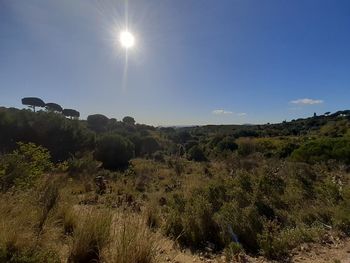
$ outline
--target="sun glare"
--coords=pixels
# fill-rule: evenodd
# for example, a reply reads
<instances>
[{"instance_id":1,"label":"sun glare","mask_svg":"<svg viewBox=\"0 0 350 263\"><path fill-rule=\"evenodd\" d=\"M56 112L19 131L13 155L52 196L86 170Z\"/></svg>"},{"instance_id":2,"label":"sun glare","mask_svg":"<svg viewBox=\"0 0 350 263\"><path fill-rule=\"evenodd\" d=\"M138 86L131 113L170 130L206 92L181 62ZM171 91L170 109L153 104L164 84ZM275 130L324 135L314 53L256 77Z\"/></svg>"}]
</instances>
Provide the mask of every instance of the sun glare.
<instances>
[{"instance_id":1,"label":"sun glare","mask_svg":"<svg viewBox=\"0 0 350 263\"><path fill-rule=\"evenodd\" d=\"M122 33L121 31L119 38L120 42L123 47L128 49L129 48L133 47L135 43L135 39L133 35L128 31L123 31Z\"/></svg>"}]
</instances>

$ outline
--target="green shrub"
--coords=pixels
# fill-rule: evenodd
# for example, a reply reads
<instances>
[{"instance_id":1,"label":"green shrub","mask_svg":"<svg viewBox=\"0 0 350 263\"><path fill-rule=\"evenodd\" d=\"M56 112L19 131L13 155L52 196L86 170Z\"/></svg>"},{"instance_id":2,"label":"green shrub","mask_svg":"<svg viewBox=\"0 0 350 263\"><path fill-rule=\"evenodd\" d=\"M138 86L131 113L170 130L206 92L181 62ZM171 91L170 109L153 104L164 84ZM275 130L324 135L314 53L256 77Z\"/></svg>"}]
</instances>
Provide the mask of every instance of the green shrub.
<instances>
[{"instance_id":1,"label":"green shrub","mask_svg":"<svg viewBox=\"0 0 350 263\"><path fill-rule=\"evenodd\" d=\"M155 161L164 163L165 161L165 153L161 151L156 151L152 156Z\"/></svg>"},{"instance_id":2,"label":"green shrub","mask_svg":"<svg viewBox=\"0 0 350 263\"><path fill-rule=\"evenodd\" d=\"M243 247L249 251L256 252L259 248L257 239L259 234L262 230L262 218L259 214L257 208L253 206L249 206L242 208L240 208L237 202L233 201L232 202L228 202L223 205L218 214L217 217L221 227L224 231L227 240L232 239L232 235L236 236Z\"/></svg>"},{"instance_id":3,"label":"green shrub","mask_svg":"<svg viewBox=\"0 0 350 263\"><path fill-rule=\"evenodd\" d=\"M188 151L193 147L197 145L198 145L198 141L196 140L190 140L186 142L184 146L186 151Z\"/></svg>"},{"instance_id":4,"label":"green shrub","mask_svg":"<svg viewBox=\"0 0 350 263\"><path fill-rule=\"evenodd\" d=\"M151 155L160 149L160 146L156 139L150 136L148 136L146 137L141 139L141 155Z\"/></svg>"},{"instance_id":5,"label":"green shrub","mask_svg":"<svg viewBox=\"0 0 350 263\"><path fill-rule=\"evenodd\" d=\"M191 197L187 200L178 195L174 195L170 205L170 210L166 218L165 231L167 235L175 239L177 239L180 244L194 249L203 248L208 241L216 245L216 248L221 248L223 245L220 232L220 228L214 219L214 211L212 205L208 200L204 193L200 191L195 191Z\"/></svg>"},{"instance_id":6,"label":"green shrub","mask_svg":"<svg viewBox=\"0 0 350 263\"><path fill-rule=\"evenodd\" d=\"M130 159L134 157L134 145L127 139L119 135L115 134L102 135L102 136L98 138L96 148L94 155L95 159L103 163L104 168L109 169L115 169L122 168L127 166Z\"/></svg>"},{"instance_id":7,"label":"green shrub","mask_svg":"<svg viewBox=\"0 0 350 263\"><path fill-rule=\"evenodd\" d=\"M122 119L123 123L130 125L135 125L135 120L134 118L129 116L126 116Z\"/></svg>"},{"instance_id":8,"label":"green shrub","mask_svg":"<svg viewBox=\"0 0 350 263\"><path fill-rule=\"evenodd\" d=\"M68 165L68 171L71 176L75 176L81 174L96 174L101 163L95 160L94 161L93 154L91 153L86 153L79 157L73 157L69 159L67 163Z\"/></svg>"},{"instance_id":9,"label":"green shrub","mask_svg":"<svg viewBox=\"0 0 350 263\"><path fill-rule=\"evenodd\" d=\"M262 254L269 258L274 258L276 259L281 258L287 256L290 248L289 240L285 239L283 235L280 234L280 227L276 221L268 221L264 223L264 228L261 234L258 235L258 241Z\"/></svg>"},{"instance_id":10,"label":"green shrub","mask_svg":"<svg viewBox=\"0 0 350 263\"><path fill-rule=\"evenodd\" d=\"M94 115L89 115L87 118L87 124L88 128L96 132L97 133L106 131L108 123L109 123L109 119L105 116L101 114L92 114Z\"/></svg>"},{"instance_id":11,"label":"green shrub","mask_svg":"<svg viewBox=\"0 0 350 263\"><path fill-rule=\"evenodd\" d=\"M343 189L342 196L342 201L335 207L335 211L334 215L332 219L333 220L333 224L339 229L348 235L350 235L350 188L348 185L347 187Z\"/></svg>"},{"instance_id":12,"label":"green shrub","mask_svg":"<svg viewBox=\"0 0 350 263\"><path fill-rule=\"evenodd\" d=\"M238 142L238 154L241 156L247 156L255 152L255 145L252 139L246 138L244 139L240 139Z\"/></svg>"},{"instance_id":13,"label":"green shrub","mask_svg":"<svg viewBox=\"0 0 350 263\"><path fill-rule=\"evenodd\" d=\"M67 159L72 155L79 151L92 150L94 145L94 134L88 130L82 121L68 119L63 115L51 112L40 111L35 113L27 110L10 109L0 108L0 146L1 152L8 152L12 150L16 147L16 142L31 142L44 147L48 149L52 157L52 160L56 162L61 162Z\"/></svg>"},{"instance_id":14,"label":"green shrub","mask_svg":"<svg viewBox=\"0 0 350 263\"><path fill-rule=\"evenodd\" d=\"M200 147L196 145L191 148L188 153L188 158L191 160L197 161L198 162L205 161L207 160L203 151Z\"/></svg>"},{"instance_id":15,"label":"green shrub","mask_svg":"<svg viewBox=\"0 0 350 263\"><path fill-rule=\"evenodd\" d=\"M277 156L280 158L286 158L290 156L293 152L295 150L299 147L298 144L297 144L293 142L287 142L278 146L277 152Z\"/></svg>"},{"instance_id":16,"label":"green shrub","mask_svg":"<svg viewBox=\"0 0 350 263\"><path fill-rule=\"evenodd\" d=\"M22 188L26 188L32 186L40 176L42 176L44 173L53 169L53 165L50 160L50 154L47 149L36 145L32 143L18 143L18 149L9 154L2 156L0 160L0 186L2 190L6 190L14 186Z\"/></svg>"},{"instance_id":17,"label":"green shrub","mask_svg":"<svg viewBox=\"0 0 350 263\"><path fill-rule=\"evenodd\" d=\"M258 242L261 249L262 254L269 258L276 259L280 259L288 257L291 250L302 243L309 242L314 242L319 241L323 231L321 228L315 227L309 227L301 226L293 228L286 228L282 229L280 225L275 221L266 221L264 224L264 228L261 234L258 235Z\"/></svg>"},{"instance_id":18,"label":"green shrub","mask_svg":"<svg viewBox=\"0 0 350 263\"><path fill-rule=\"evenodd\" d=\"M350 164L350 138L342 137L344 138L326 138L318 139L304 143L301 147L297 149L292 153L291 158L292 160L310 163L325 162L332 159L344 162Z\"/></svg>"},{"instance_id":19,"label":"green shrub","mask_svg":"<svg viewBox=\"0 0 350 263\"><path fill-rule=\"evenodd\" d=\"M227 262L229 262L233 261L236 256L243 251L243 249L241 245L239 243L235 242L232 242L225 248L224 252L226 259Z\"/></svg>"},{"instance_id":20,"label":"green shrub","mask_svg":"<svg viewBox=\"0 0 350 263\"><path fill-rule=\"evenodd\" d=\"M238 145L235 143L233 138L227 137L226 137L217 144L217 150L220 152L222 152L226 150L233 151L237 150L238 149Z\"/></svg>"}]
</instances>

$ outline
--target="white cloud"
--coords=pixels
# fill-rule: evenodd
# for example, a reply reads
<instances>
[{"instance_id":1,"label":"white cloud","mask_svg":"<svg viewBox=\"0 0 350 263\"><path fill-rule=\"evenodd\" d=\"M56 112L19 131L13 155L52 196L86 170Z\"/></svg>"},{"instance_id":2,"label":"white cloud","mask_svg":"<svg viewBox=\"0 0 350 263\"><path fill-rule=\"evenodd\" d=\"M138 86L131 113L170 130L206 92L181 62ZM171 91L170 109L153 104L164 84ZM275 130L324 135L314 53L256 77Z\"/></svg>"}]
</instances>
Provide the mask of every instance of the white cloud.
<instances>
[{"instance_id":1,"label":"white cloud","mask_svg":"<svg viewBox=\"0 0 350 263\"><path fill-rule=\"evenodd\" d=\"M303 105L310 105L321 104L325 101L321 100L316 99L318 100L313 99L305 98L303 99L299 99L290 101L290 103L294 104Z\"/></svg>"},{"instance_id":2,"label":"white cloud","mask_svg":"<svg viewBox=\"0 0 350 263\"><path fill-rule=\"evenodd\" d=\"M216 109L218 110L214 110L213 109L212 114L217 115L223 115L234 114L234 115L242 117L248 115L245 113L235 113L231 111L229 111L222 109Z\"/></svg>"},{"instance_id":3,"label":"white cloud","mask_svg":"<svg viewBox=\"0 0 350 263\"><path fill-rule=\"evenodd\" d=\"M216 109L218 110L213 110L212 113L216 115L233 114L233 112L232 111L228 111L221 109Z\"/></svg>"}]
</instances>

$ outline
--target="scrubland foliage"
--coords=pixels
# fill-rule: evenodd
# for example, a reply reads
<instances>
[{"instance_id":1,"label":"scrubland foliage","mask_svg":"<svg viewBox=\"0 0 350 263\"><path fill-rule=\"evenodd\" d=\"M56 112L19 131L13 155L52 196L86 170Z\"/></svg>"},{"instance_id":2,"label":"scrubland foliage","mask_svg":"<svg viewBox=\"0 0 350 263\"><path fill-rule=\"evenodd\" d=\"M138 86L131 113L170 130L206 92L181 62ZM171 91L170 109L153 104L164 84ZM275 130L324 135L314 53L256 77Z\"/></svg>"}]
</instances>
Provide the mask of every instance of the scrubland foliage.
<instances>
[{"instance_id":1,"label":"scrubland foliage","mask_svg":"<svg viewBox=\"0 0 350 263\"><path fill-rule=\"evenodd\" d=\"M24 188L31 186L36 182L43 173L49 171L53 168L53 164L50 160L50 154L47 149L43 148L32 143L25 144L20 142L18 144L18 149L13 151L14 152L4 155L0 160L0 184L1 190L7 190L14 186Z\"/></svg>"},{"instance_id":2,"label":"scrubland foliage","mask_svg":"<svg viewBox=\"0 0 350 263\"><path fill-rule=\"evenodd\" d=\"M115 134L108 134L100 137L97 141L96 149L94 154L96 159L97 160L102 162L104 167L108 169L115 169L127 166L132 157L134 157L134 146L128 139L124 138L119 135Z\"/></svg>"},{"instance_id":3,"label":"scrubland foliage","mask_svg":"<svg viewBox=\"0 0 350 263\"><path fill-rule=\"evenodd\" d=\"M112 215L107 212L97 211L90 210L75 214L79 219L76 224L73 231L73 241L68 262L99 262L102 258L102 251L107 245L110 241L110 236L112 221Z\"/></svg>"},{"instance_id":4,"label":"scrubland foliage","mask_svg":"<svg viewBox=\"0 0 350 263\"><path fill-rule=\"evenodd\" d=\"M117 219L116 223L113 227L112 233L113 239L109 246L110 253L109 256L109 262L116 263L151 263L155 262L160 243L158 236L150 232L146 225L145 220L141 217L137 217L127 214Z\"/></svg>"},{"instance_id":5,"label":"scrubland foliage","mask_svg":"<svg viewBox=\"0 0 350 263\"><path fill-rule=\"evenodd\" d=\"M301 147L295 150L292 155L292 159L298 161L302 161L310 163L325 162L329 160L337 160L345 162L346 164L350 164L350 138L343 137L341 138L324 138L312 140L305 143L301 145Z\"/></svg>"},{"instance_id":6,"label":"scrubland foliage","mask_svg":"<svg viewBox=\"0 0 350 263\"><path fill-rule=\"evenodd\" d=\"M86 121L69 120L52 112L34 112L0 109L0 145L2 154L0 160L0 262L111 262L150 263L161 262L159 258L163 239L171 239L182 248L188 248L194 253L209 249L211 253L224 254L229 262L242 252L279 260L288 258L291 250L305 242L322 242L330 233L341 238L350 235L350 166L349 119L344 114L324 116L272 125L252 126L209 126L177 129L171 128L156 128L136 123L133 118L127 117L121 122L102 115L94 115Z\"/></svg>"}]
</instances>

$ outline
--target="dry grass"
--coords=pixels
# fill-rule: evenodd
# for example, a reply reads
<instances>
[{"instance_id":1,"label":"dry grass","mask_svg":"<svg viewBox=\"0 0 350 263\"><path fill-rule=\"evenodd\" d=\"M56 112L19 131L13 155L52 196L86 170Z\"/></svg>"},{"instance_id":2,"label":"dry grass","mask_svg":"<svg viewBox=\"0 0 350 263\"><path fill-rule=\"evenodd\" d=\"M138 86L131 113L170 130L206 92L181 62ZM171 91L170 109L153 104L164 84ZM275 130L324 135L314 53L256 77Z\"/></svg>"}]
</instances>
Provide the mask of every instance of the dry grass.
<instances>
[{"instance_id":1,"label":"dry grass","mask_svg":"<svg viewBox=\"0 0 350 263\"><path fill-rule=\"evenodd\" d=\"M153 263L157 262L157 253L159 245L159 238L156 234L151 232L146 225L145 219L139 216L131 215L133 214L125 215L125 214L116 220L113 229L113 242L111 242L108 253L108 262L115 263Z\"/></svg>"},{"instance_id":2,"label":"dry grass","mask_svg":"<svg viewBox=\"0 0 350 263\"><path fill-rule=\"evenodd\" d=\"M36 192L37 196L35 201L37 202L39 210L39 216L38 221L37 228L38 236L43 230L44 224L45 224L51 212L56 206L58 202L59 198L59 188L61 184L60 183L61 178L51 178L47 177L43 182Z\"/></svg>"},{"instance_id":3,"label":"dry grass","mask_svg":"<svg viewBox=\"0 0 350 263\"><path fill-rule=\"evenodd\" d=\"M103 249L107 246L110 241L110 233L112 222L112 216L110 212L95 210L90 209L89 211L84 211L80 212L77 216L79 216L79 221L73 233L73 240L68 261L69 262L99 262L101 259L101 253Z\"/></svg>"},{"instance_id":4,"label":"dry grass","mask_svg":"<svg viewBox=\"0 0 350 263\"><path fill-rule=\"evenodd\" d=\"M38 235L38 226L42 220L42 207L37 207L35 200L35 195L29 191L28 193L6 194L1 194L0 199L0 262L59 262L58 256L49 245L50 241L55 239L53 235L47 235L43 236L43 230Z\"/></svg>"},{"instance_id":5,"label":"dry grass","mask_svg":"<svg viewBox=\"0 0 350 263\"><path fill-rule=\"evenodd\" d=\"M70 251L68 262L99 262L124 263L155 263L159 243L158 242L159 238L158 235L150 231L146 224L146 219L140 215L125 213L121 215L117 215L113 216L111 212L94 209L87 211L83 211L75 213L79 220L75 226L72 238L73 239Z\"/></svg>"},{"instance_id":6,"label":"dry grass","mask_svg":"<svg viewBox=\"0 0 350 263\"><path fill-rule=\"evenodd\" d=\"M271 164L266 161L261 162L260 166L254 169L231 165L221 161L213 162L209 165L182 160L184 170L180 177L176 174L173 167L147 160L135 160L133 164L136 176L127 174L111 179L109 183L114 190L103 195L97 195L92 191L84 190L84 183L93 184L92 178L83 182L76 179L72 180L62 177L64 184L59 181L42 181L40 187L25 191L14 191L0 194L0 262L10 262L1 258L1 254L12 257L17 254L26 256L33 260L25 262L47 262L48 256L36 253L56 251L61 262L158 263L161 257L169 256L172 252L164 252L164 240L158 232L164 230L169 222L174 224L175 232L167 232L169 236L174 238L187 236L191 243L185 241L183 246L204 247L221 225L232 224L234 229L248 229L239 233L240 241L245 249L256 248L245 240L253 240L250 230L259 231L260 223L254 219L261 219L254 211L250 213L253 191L264 193L263 204L273 208L283 202L291 206L291 210L278 209L274 211L287 222L273 233L261 234L259 247L265 255L276 258L284 255L302 242L319 242L316 233L307 222L311 216L322 214L333 220L333 210L340 209L339 224L347 224L346 211L348 198L344 191L349 188L347 181L342 179L342 188L340 192L344 200L338 205L334 200L335 207L327 206L321 209L317 202L308 200L309 208L306 212L302 208L305 190L297 177L291 172L280 170L286 183L283 193L275 192L273 187L269 176L262 176L270 173L265 167ZM315 198L322 200L333 196L334 184L325 184L321 180L317 186L323 191L314 191ZM143 192L137 191L135 180L144 174L149 179ZM219 249L223 248L225 240L218 239L211 242ZM230 244L226 252L233 255L237 254L236 248ZM144 213L132 213L134 204L138 205ZM236 207L231 198L247 207ZM251 155L243 160L251 159L258 164L258 159ZM253 190L245 191L247 181ZM236 216L242 214L242 220L236 221ZM263 207L262 214L271 212ZM299 228L305 222L306 230ZM324 175L333 178L326 170ZM79 202L91 199L95 202ZM50 258L56 261L57 255ZM208 231L211 236L205 236ZM181 229L177 228L180 222ZM178 238L178 243L183 242Z\"/></svg>"},{"instance_id":7,"label":"dry grass","mask_svg":"<svg viewBox=\"0 0 350 263\"><path fill-rule=\"evenodd\" d=\"M57 215L58 218L60 223L62 224L64 233L65 235L69 235L73 234L74 230L76 227L79 220L76 213L75 213L73 208L70 204L66 203L62 203L64 204L61 204L58 210Z\"/></svg>"},{"instance_id":8,"label":"dry grass","mask_svg":"<svg viewBox=\"0 0 350 263\"><path fill-rule=\"evenodd\" d=\"M1 213L0 222L0 241L1 245L10 244L22 245L26 243L31 240L30 244L33 240L34 228L35 223L38 219L38 215L35 210L30 201L29 195L25 194L14 196L10 194L2 194L0 197L0 215Z\"/></svg>"},{"instance_id":9,"label":"dry grass","mask_svg":"<svg viewBox=\"0 0 350 263\"><path fill-rule=\"evenodd\" d=\"M34 232L29 229L24 229L18 226L18 221L1 220L0 225L0 250L8 257L12 256L10 254L18 253L19 251L23 251L27 250L33 246L33 241L35 238Z\"/></svg>"}]
</instances>

